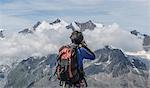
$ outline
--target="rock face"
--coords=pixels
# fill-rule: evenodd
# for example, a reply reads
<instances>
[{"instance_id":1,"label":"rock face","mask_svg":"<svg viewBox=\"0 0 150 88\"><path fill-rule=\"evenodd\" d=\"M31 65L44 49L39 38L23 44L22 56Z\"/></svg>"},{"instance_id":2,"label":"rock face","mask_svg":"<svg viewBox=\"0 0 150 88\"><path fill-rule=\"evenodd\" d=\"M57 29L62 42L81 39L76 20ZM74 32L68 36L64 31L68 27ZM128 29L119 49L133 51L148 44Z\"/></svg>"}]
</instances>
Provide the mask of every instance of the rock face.
<instances>
[{"instance_id":1,"label":"rock face","mask_svg":"<svg viewBox=\"0 0 150 88\"><path fill-rule=\"evenodd\" d=\"M4 79L6 75L4 74L7 73L10 71L10 67L7 65L0 65L0 79Z\"/></svg>"},{"instance_id":2,"label":"rock face","mask_svg":"<svg viewBox=\"0 0 150 88\"><path fill-rule=\"evenodd\" d=\"M101 71L101 72L105 72L109 74L112 74L112 77L117 77L123 74L129 73L130 71L129 67L133 66L132 65L130 62L125 56L121 50L117 49L111 49L107 47L106 48L95 51L96 56L97 58L97 62L94 63L96 64L91 65L90 67L86 68L86 71L92 71L90 68L92 67L91 66L96 67L99 69L94 71L99 71L97 72L92 73L94 72L87 72L89 76L90 75L97 74ZM89 69L91 70L88 70Z\"/></svg>"},{"instance_id":3,"label":"rock face","mask_svg":"<svg viewBox=\"0 0 150 88\"><path fill-rule=\"evenodd\" d=\"M72 22L71 24L65 27L68 29L72 29L72 31L75 31L75 29L73 25L72 26Z\"/></svg>"},{"instance_id":4,"label":"rock face","mask_svg":"<svg viewBox=\"0 0 150 88\"><path fill-rule=\"evenodd\" d=\"M137 30L133 30L132 32L131 30L131 34L133 34L137 36L139 33Z\"/></svg>"},{"instance_id":5,"label":"rock face","mask_svg":"<svg viewBox=\"0 0 150 88\"><path fill-rule=\"evenodd\" d=\"M39 20L33 27L34 32L36 29L41 23Z\"/></svg>"},{"instance_id":6,"label":"rock face","mask_svg":"<svg viewBox=\"0 0 150 88\"><path fill-rule=\"evenodd\" d=\"M148 88L149 88L150 84L149 85L150 80L149 75L149 70L147 65L142 61L141 60L134 57L134 58L130 56L125 56L121 50L117 49L103 48L105 49L100 49L95 52L97 59L96 61L89 66L85 68L85 73L89 76L91 77L88 79L88 81L90 87L94 86L98 86L96 88L99 86L102 86L98 88Z\"/></svg>"},{"instance_id":7,"label":"rock face","mask_svg":"<svg viewBox=\"0 0 150 88\"><path fill-rule=\"evenodd\" d=\"M127 56L124 55L122 51L118 49L114 49L110 48L108 46L104 48L96 51L95 50L96 58L94 61L87 62L88 66L86 67L85 68L85 72L87 76L87 80L89 88L91 87L94 88L148 88L150 85L149 74L148 72L149 70L147 66L141 59L137 59L137 57ZM51 68L53 68L55 64L56 60L56 54L50 54L50 55L42 57L31 57L26 60L24 60L17 65L14 69L12 69L8 75L7 84L6 82L5 88L53 88L62 88L60 87L59 86L59 81L54 79L50 81L49 82L48 78L50 75L49 65L50 63Z\"/></svg>"},{"instance_id":8,"label":"rock face","mask_svg":"<svg viewBox=\"0 0 150 88\"><path fill-rule=\"evenodd\" d=\"M11 68L7 65L0 65L0 87L3 88L5 86L7 78L7 76Z\"/></svg>"},{"instance_id":9,"label":"rock face","mask_svg":"<svg viewBox=\"0 0 150 88\"><path fill-rule=\"evenodd\" d=\"M146 51L150 51L150 36L146 35L144 35L143 46L144 50Z\"/></svg>"},{"instance_id":10,"label":"rock face","mask_svg":"<svg viewBox=\"0 0 150 88\"><path fill-rule=\"evenodd\" d=\"M85 31L86 29L93 30L95 30L93 29L97 26L90 20L88 22L82 23L75 22L78 27L79 27L81 31Z\"/></svg>"},{"instance_id":11,"label":"rock face","mask_svg":"<svg viewBox=\"0 0 150 88\"><path fill-rule=\"evenodd\" d=\"M143 37L144 37L143 40L143 49L146 51L150 51L150 36L146 34L143 34L135 30L131 31L130 33L136 36L140 36L139 35Z\"/></svg>"},{"instance_id":12,"label":"rock face","mask_svg":"<svg viewBox=\"0 0 150 88\"><path fill-rule=\"evenodd\" d=\"M33 33L33 31L32 31L27 28L17 33L28 34Z\"/></svg>"},{"instance_id":13,"label":"rock face","mask_svg":"<svg viewBox=\"0 0 150 88\"><path fill-rule=\"evenodd\" d=\"M4 30L0 30L0 38L4 38L3 31Z\"/></svg>"},{"instance_id":14,"label":"rock face","mask_svg":"<svg viewBox=\"0 0 150 88\"><path fill-rule=\"evenodd\" d=\"M54 22L50 23L52 25L58 23L62 22L61 21L60 19L56 19Z\"/></svg>"},{"instance_id":15,"label":"rock face","mask_svg":"<svg viewBox=\"0 0 150 88\"><path fill-rule=\"evenodd\" d=\"M31 88L34 84L35 83L37 82L47 75L50 72L46 72L48 71L49 64L51 64L51 66L55 66L54 65L56 61L56 56L57 55L54 54L50 55L46 57L40 57L42 58L36 57L31 57L26 60L24 60L21 62L9 73L7 78L8 78L7 82L5 86L5 88Z\"/></svg>"}]
</instances>

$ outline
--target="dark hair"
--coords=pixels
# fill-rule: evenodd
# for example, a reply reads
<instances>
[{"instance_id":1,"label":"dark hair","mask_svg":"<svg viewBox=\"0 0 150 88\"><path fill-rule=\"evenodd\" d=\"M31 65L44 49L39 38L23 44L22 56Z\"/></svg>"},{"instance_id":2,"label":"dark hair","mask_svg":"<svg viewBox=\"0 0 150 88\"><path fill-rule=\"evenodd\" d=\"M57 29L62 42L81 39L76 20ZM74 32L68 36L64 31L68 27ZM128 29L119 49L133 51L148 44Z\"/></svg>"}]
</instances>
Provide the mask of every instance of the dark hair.
<instances>
[{"instance_id":1,"label":"dark hair","mask_svg":"<svg viewBox=\"0 0 150 88\"><path fill-rule=\"evenodd\" d=\"M82 32L76 31L72 32L72 33L70 37L70 38L72 42L72 43L79 44L83 41L84 37L83 38Z\"/></svg>"}]
</instances>

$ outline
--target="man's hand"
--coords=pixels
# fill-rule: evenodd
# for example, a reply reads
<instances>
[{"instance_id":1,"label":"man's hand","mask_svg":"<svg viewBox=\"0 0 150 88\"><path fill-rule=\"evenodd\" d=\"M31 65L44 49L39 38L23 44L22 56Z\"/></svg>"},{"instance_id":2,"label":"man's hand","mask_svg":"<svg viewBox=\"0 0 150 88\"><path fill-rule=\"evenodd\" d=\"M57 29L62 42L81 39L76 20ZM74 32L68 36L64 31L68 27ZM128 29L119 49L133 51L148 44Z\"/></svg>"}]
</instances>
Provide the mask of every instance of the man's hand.
<instances>
[{"instance_id":1,"label":"man's hand","mask_svg":"<svg viewBox=\"0 0 150 88\"><path fill-rule=\"evenodd\" d=\"M84 41L83 40L79 46L83 47L87 46L86 42Z\"/></svg>"}]
</instances>

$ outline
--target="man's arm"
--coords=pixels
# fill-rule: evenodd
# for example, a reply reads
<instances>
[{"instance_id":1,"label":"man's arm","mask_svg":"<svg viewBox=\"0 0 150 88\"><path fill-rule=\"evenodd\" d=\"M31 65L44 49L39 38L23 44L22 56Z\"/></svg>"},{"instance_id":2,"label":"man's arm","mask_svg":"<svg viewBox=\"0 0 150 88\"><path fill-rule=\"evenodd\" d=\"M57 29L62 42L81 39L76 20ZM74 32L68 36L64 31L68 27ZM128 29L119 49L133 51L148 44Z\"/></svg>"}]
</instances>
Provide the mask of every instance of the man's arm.
<instances>
[{"instance_id":1,"label":"man's arm","mask_svg":"<svg viewBox=\"0 0 150 88\"><path fill-rule=\"evenodd\" d=\"M84 47L80 47L79 51L80 49L80 53L84 59L88 59L93 60L95 59L95 54L86 46L82 46Z\"/></svg>"}]
</instances>

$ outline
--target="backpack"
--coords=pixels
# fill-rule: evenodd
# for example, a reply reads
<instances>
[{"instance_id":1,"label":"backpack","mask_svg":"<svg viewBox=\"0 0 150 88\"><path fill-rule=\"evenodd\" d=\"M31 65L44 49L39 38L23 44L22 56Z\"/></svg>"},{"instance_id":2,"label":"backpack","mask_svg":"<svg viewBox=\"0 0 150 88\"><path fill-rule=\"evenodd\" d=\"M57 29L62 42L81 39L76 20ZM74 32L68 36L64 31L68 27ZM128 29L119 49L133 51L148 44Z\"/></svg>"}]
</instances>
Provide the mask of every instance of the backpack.
<instances>
[{"instance_id":1,"label":"backpack","mask_svg":"<svg viewBox=\"0 0 150 88\"><path fill-rule=\"evenodd\" d=\"M62 46L59 50L58 56L57 59L58 66L57 64L56 70L57 78L61 81L71 81L69 82L73 83L77 82L80 78L79 76L80 76L78 69L77 59L76 52L76 47L71 46L69 45L65 45L67 46Z\"/></svg>"}]
</instances>

